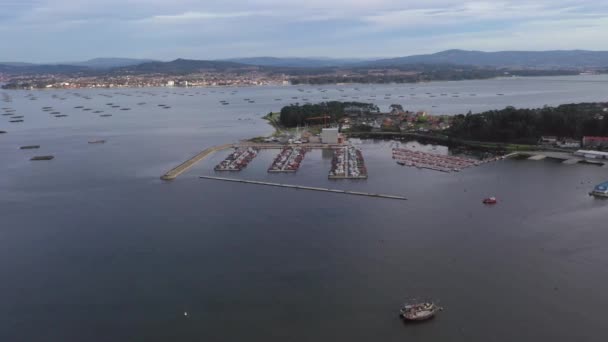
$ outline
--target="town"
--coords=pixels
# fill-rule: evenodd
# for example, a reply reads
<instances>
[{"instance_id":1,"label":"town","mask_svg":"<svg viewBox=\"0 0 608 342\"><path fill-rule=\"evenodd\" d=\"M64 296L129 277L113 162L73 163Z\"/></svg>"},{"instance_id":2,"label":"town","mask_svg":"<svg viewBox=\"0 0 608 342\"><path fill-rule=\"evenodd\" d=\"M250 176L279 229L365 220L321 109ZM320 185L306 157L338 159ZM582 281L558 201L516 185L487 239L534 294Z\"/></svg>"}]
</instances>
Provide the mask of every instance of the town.
<instances>
[{"instance_id":1,"label":"town","mask_svg":"<svg viewBox=\"0 0 608 342\"><path fill-rule=\"evenodd\" d=\"M195 87L228 86L240 87L245 86L284 85L289 84L288 78L283 75L272 75L258 72L238 73L227 73L205 72L186 75L145 74L139 75L86 76L55 74L29 75L12 76L0 74L0 82L7 82L2 88L9 89L24 89L28 90L39 89L68 89L91 88L135 88L158 87Z\"/></svg>"}]
</instances>

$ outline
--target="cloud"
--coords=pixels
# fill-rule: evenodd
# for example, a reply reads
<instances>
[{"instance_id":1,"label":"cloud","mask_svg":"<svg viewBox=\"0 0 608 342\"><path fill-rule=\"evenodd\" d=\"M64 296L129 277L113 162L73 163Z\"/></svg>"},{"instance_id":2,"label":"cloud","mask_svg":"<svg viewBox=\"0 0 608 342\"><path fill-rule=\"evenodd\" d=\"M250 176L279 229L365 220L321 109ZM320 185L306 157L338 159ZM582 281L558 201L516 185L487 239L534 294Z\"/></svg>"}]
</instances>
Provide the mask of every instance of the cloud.
<instances>
[{"instance_id":1,"label":"cloud","mask_svg":"<svg viewBox=\"0 0 608 342\"><path fill-rule=\"evenodd\" d=\"M29 60L33 55L45 59L73 60L103 55L132 56L168 59L179 57L204 58L262 55L372 56L401 55L423 52L432 52L446 48L459 48L487 50L573 48L608 49L608 41L603 37L608 30L608 3L594 0L472 0L310 0L306 1L284 0L105 0L1 0L0 33L11 48L0 51L0 59Z\"/></svg>"},{"instance_id":2,"label":"cloud","mask_svg":"<svg viewBox=\"0 0 608 342\"><path fill-rule=\"evenodd\" d=\"M222 19L239 18L256 16L269 15L269 12L264 12L260 11L256 12L253 11L249 12L207 12L189 11L183 13L171 15L156 15L149 18L142 19L145 21L151 21L159 23L166 23L179 22L199 20L212 19Z\"/></svg>"}]
</instances>

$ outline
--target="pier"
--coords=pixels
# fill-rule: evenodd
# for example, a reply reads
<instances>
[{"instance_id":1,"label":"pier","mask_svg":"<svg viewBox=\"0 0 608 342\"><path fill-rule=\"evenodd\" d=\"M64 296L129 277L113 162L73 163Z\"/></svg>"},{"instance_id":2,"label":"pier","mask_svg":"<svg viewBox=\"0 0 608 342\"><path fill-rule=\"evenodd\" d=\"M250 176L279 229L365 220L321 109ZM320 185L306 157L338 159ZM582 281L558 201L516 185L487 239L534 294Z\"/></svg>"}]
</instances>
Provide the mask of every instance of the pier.
<instances>
[{"instance_id":1,"label":"pier","mask_svg":"<svg viewBox=\"0 0 608 342\"><path fill-rule=\"evenodd\" d=\"M402 196L382 194L378 194L354 191L334 189L315 187L296 185L284 184L249 180L230 178L219 177L209 176L199 176L199 178L204 179L223 181L230 182L250 184L270 186L276 187L289 188L299 190L305 190L322 192L326 192L350 195L371 197L388 199L399 200L406 200L408 199Z\"/></svg>"},{"instance_id":2,"label":"pier","mask_svg":"<svg viewBox=\"0 0 608 342\"><path fill-rule=\"evenodd\" d=\"M505 156L505 158L518 156L525 157L529 160L533 160L538 161L548 159L560 160L563 164L568 165L572 165L577 164L582 162L595 164L602 165L606 167L608 164L604 159L591 159L580 156L575 155L569 152L547 151L522 151L518 152L515 152Z\"/></svg>"},{"instance_id":3,"label":"pier","mask_svg":"<svg viewBox=\"0 0 608 342\"><path fill-rule=\"evenodd\" d=\"M161 179L166 180L172 180L188 170L192 167L197 163L211 154L221 150L229 148L233 146L233 144L226 144L212 147L204 150L188 160L169 171L162 176L161 175Z\"/></svg>"}]
</instances>

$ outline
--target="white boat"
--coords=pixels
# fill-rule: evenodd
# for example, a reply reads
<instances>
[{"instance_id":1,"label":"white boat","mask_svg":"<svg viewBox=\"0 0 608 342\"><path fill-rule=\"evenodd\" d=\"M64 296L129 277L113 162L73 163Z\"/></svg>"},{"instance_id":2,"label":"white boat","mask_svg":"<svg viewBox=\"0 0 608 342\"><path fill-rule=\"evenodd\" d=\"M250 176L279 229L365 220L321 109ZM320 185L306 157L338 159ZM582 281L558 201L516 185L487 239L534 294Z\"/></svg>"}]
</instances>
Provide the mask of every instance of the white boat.
<instances>
[{"instance_id":1,"label":"white boat","mask_svg":"<svg viewBox=\"0 0 608 342\"><path fill-rule=\"evenodd\" d=\"M595 197L601 197L608 198L608 182L603 182L605 183L598 184L598 185L594 187L593 191L592 191L588 194Z\"/></svg>"}]
</instances>

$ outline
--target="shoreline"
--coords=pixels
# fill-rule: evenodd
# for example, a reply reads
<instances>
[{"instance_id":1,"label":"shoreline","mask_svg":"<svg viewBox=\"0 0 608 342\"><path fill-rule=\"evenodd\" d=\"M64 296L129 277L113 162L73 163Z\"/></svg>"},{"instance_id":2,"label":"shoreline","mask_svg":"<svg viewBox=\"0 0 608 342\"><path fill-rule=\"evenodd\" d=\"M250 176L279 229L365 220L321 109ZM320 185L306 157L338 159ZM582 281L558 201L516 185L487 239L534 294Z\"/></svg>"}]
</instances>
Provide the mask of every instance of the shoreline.
<instances>
[{"instance_id":1,"label":"shoreline","mask_svg":"<svg viewBox=\"0 0 608 342\"><path fill-rule=\"evenodd\" d=\"M295 83L284 84L280 83L256 84L222 85L197 85L181 86L177 85L173 86L160 85L150 86L152 85L136 86L132 85L126 86L88 87L64 87L16 88L3 88L8 82L0 83L0 90L13 91L25 91L44 90L42 91L65 90L94 89L152 89L156 88L163 89L186 89L190 88L195 89L208 88L212 89L235 88L279 87L312 87L333 86L337 87L348 86L362 86L369 85L380 86L384 85L391 86L421 84L427 84L443 82L455 82L478 81L499 80L522 79L556 78L565 77L595 77L608 75L608 73L600 73L588 75L584 74L565 74L559 75L545 75L523 76L516 75L510 76L499 76L483 78L477 78L469 79L465 78L456 80L450 79L444 79L426 80L407 82L346 82L324 83Z\"/></svg>"}]
</instances>

